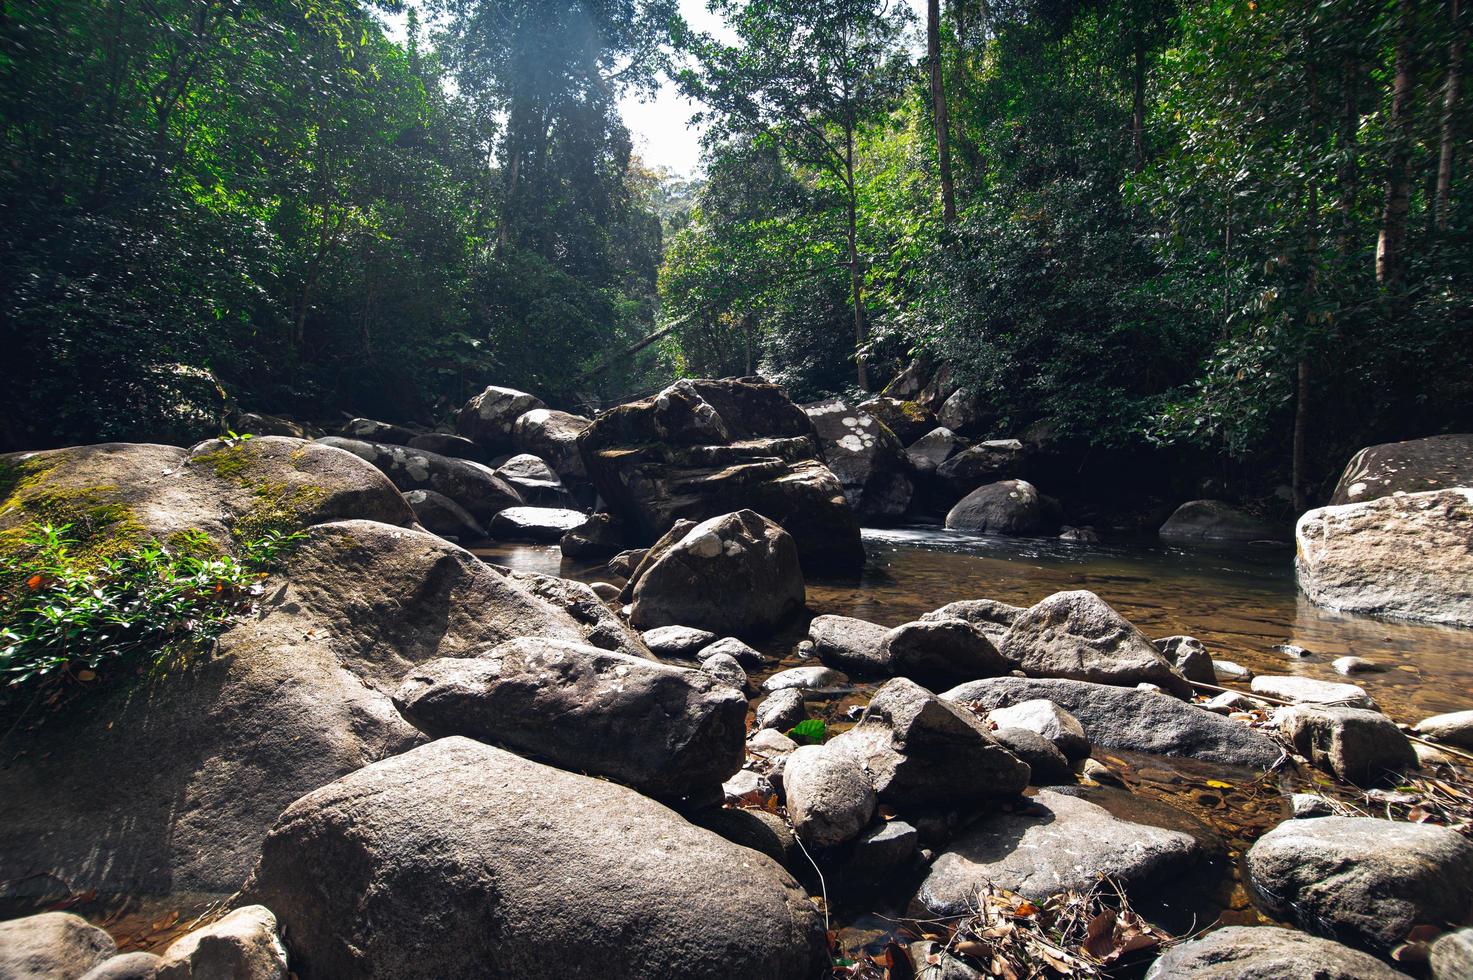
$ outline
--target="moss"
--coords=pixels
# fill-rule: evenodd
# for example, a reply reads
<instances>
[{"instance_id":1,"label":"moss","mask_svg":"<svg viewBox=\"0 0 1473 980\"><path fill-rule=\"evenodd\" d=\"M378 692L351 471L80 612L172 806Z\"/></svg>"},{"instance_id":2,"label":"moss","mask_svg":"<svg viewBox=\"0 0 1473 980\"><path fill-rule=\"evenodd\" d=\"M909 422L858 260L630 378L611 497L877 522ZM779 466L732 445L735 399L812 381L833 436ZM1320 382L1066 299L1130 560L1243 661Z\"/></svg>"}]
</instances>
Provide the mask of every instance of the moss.
<instances>
[{"instance_id":1,"label":"moss","mask_svg":"<svg viewBox=\"0 0 1473 980\"><path fill-rule=\"evenodd\" d=\"M197 529L186 529L171 533L165 540L164 544L170 552L202 559L220 557L225 553L204 531Z\"/></svg>"},{"instance_id":2,"label":"moss","mask_svg":"<svg viewBox=\"0 0 1473 980\"><path fill-rule=\"evenodd\" d=\"M93 566L134 548L147 537L146 530L129 507L116 498L118 487L110 485L68 487L51 484L48 479L55 466L41 457L18 463L5 462L0 470L0 517L10 516L11 528L0 532L0 552L13 557L28 549L23 540L36 525L69 526L69 535L76 543L72 550L76 561L84 567Z\"/></svg>"},{"instance_id":3,"label":"moss","mask_svg":"<svg viewBox=\"0 0 1473 980\"><path fill-rule=\"evenodd\" d=\"M215 451L194 456L189 460L189 465L201 465L210 468L217 477L243 484L250 471L254 469L258 463L258 451L248 442L239 442Z\"/></svg>"},{"instance_id":4,"label":"moss","mask_svg":"<svg viewBox=\"0 0 1473 980\"><path fill-rule=\"evenodd\" d=\"M259 540L273 533L287 534L300 530L303 525L302 515L326 496L325 488L309 484L294 486L276 482L261 482L250 487L255 497L255 504L233 523L231 533L238 541Z\"/></svg>"}]
</instances>

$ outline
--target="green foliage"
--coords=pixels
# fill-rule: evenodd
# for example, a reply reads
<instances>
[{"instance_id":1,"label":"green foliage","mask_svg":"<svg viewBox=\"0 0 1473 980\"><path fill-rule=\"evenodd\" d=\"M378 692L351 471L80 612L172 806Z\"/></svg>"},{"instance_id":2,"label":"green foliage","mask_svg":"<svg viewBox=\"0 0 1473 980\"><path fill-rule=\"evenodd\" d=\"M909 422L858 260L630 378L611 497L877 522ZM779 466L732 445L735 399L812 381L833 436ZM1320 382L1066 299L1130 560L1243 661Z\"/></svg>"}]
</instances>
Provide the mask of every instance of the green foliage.
<instances>
[{"instance_id":1,"label":"green foliage","mask_svg":"<svg viewBox=\"0 0 1473 980\"><path fill-rule=\"evenodd\" d=\"M821 719L809 718L800 722L787 732L789 737L800 744L821 744L827 736L826 723Z\"/></svg>"}]
</instances>

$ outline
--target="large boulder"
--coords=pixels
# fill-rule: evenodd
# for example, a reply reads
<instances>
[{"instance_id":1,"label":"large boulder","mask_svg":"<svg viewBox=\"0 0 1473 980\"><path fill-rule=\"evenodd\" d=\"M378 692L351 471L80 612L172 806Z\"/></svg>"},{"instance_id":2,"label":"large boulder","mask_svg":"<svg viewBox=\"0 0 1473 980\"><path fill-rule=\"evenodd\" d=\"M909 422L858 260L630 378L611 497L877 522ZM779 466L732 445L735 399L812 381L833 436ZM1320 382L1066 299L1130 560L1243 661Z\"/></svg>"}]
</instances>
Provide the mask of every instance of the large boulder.
<instances>
[{"instance_id":1,"label":"large boulder","mask_svg":"<svg viewBox=\"0 0 1473 980\"><path fill-rule=\"evenodd\" d=\"M1298 754L1309 759L1312 764L1348 782L1363 786L1371 786L1397 779L1406 772L1417 768L1417 757L1410 741L1388 717L1379 712L1349 707L1321 705L1297 705L1278 710L1275 717L1282 733Z\"/></svg>"},{"instance_id":2,"label":"large boulder","mask_svg":"<svg viewBox=\"0 0 1473 980\"><path fill-rule=\"evenodd\" d=\"M1028 609L1016 618L1001 643L1001 655L1030 677L1063 678L1104 684L1131 685L1149 682L1181 697L1189 697L1192 689L1184 677L1164 658L1149 639L1091 591L1056 592Z\"/></svg>"},{"instance_id":3,"label":"large boulder","mask_svg":"<svg viewBox=\"0 0 1473 980\"><path fill-rule=\"evenodd\" d=\"M1460 487L1473 487L1473 434L1447 434L1363 448L1353 456L1342 473L1329 502L1331 506L1365 502L1399 493L1416 493Z\"/></svg>"},{"instance_id":4,"label":"large boulder","mask_svg":"<svg viewBox=\"0 0 1473 980\"><path fill-rule=\"evenodd\" d=\"M407 445L420 433L415 429L399 425L366 418L353 418L344 424L338 431L339 436L360 441L379 442L398 445Z\"/></svg>"},{"instance_id":5,"label":"large boulder","mask_svg":"<svg viewBox=\"0 0 1473 980\"><path fill-rule=\"evenodd\" d=\"M610 508L623 516L634 534L648 541L664 533L678 519L703 520L738 509L751 508L784 527L794 537L806 571L857 572L864 561L857 521L837 477L820 461L810 420L779 388L758 379L716 381L680 381L654 396L603 412L578 438L588 473Z\"/></svg>"},{"instance_id":6,"label":"large boulder","mask_svg":"<svg viewBox=\"0 0 1473 980\"><path fill-rule=\"evenodd\" d=\"M413 490L404 494L405 500L410 504L419 523L435 534L461 540L475 541L487 537L486 531L474 517L456 502L432 490Z\"/></svg>"},{"instance_id":7,"label":"large boulder","mask_svg":"<svg viewBox=\"0 0 1473 980\"><path fill-rule=\"evenodd\" d=\"M485 526L503 509L522 505L522 499L515 489L500 479L489 467L468 460L438 455L427 451L389 444L364 442L336 437L326 437L318 443L350 452L371 463L382 472L402 491L431 490L453 500Z\"/></svg>"},{"instance_id":8,"label":"large boulder","mask_svg":"<svg viewBox=\"0 0 1473 980\"><path fill-rule=\"evenodd\" d=\"M523 453L508 458L494 471L497 476L516 489L525 502L541 506L566 506L572 502L572 495L557 474L538 456Z\"/></svg>"},{"instance_id":9,"label":"large boulder","mask_svg":"<svg viewBox=\"0 0 1473 980\"><path fill-rule=\"evenodd\" d=\"M1004 480L979 487L968 494L947 513L944 525L950 529L990 534L1025 535L1040 532L1043 527L1043 514L1038 490L1030 483L1023 480Z\"/></svg>"},{"instance_id":10,"label":"large boulder","mask_svg":"<svg viewBox=\"0 0 1473 980\"><path fill-rule=\"evenodd\" d=\"M921 621L931 621L941 619L963 619L978 628L996 645L1000 645L1006 633L1022 614L1027 611L1025 607L1014 606L994 600L984 599L956 600L921 616Z\"/></svg>"},{"instance_id":11,"label":"large boulder","mask_svg":"<svg viewBox=\"0 0 1473 980\"><path fill-rule=\"evenodd\" d=\"M843 486L848 503L861 518L894 519L905 514L915 490L908 474L904 448L898 438L883 422L838 398L804 405L803 409L813 424L824 460Z\"/></svg>"},{"instance_id":12,"label":"large boulder","mask_svg":"<svg viewBox=\"0 0 1473 980\"><path fill-rule=\"evenodd\" d=\"M1001 677L965 683L941 694L944 699L972 704L984 712L1037 699L1052 701L1078 720L1089 740L1096 746L1195 758L1209 762L1265 769L1277 763L1283 754L1275 741L1238 723L1191 704L1154 692L1068 680Z\"/></svg>"},{"instance_id":13,"label":"large boulder","mask_svg":"<svg viewBox=\"0 0 1473 980\"><path fill-rule=\"evenodd\" d=\"M816 655L826 664L850 674L874 676L887 676L891 674L889 655L885 648L885 641L890 631L884 626L852 617L833 615L820 615L809 623L808 638L813 644Z\"/></svg>"},{"instance_id":14,"label":"large boulder","mask_svg":"<svg viewBox=\"0 0 1473 980\"><path fill-rule=\"evenodd\" d=\"M938 427L936 417L927 407L916 401L894 398L887 395L879 395L859 403L857 409L873 417L883 424L904 444L911 444Z\"/></svg>"},{"instance_id":15,"label":"large boulder","mask_svg":"<svg viewBox=\"0 0 1473 980\"><path fill-rule=\"evenodd\" d=\"M994 739L985 725L973 712L941 699L908 679L895 677L877 690L857 725L824 745L825 751L849 756L867 773L880 800L900 806L952 806L1019 794L1029 783L1029 768Z\"/></svg>"},{"instance_id":16,"label":"large boulder","mask_svg":"<svg viewBox=\"0 0 1473 980\"><path fill-rule=\"evenodd\" d=\"M589 419L571 413L543 408L533 408L515 419L512 430L512 442L519 452L535 455L546 461L564 481L586 479L587 474L578 446L578 435L591 424Z\"/></svg>"},{"instance_id":17,"label":"large boulder","mask_svg":"<svg viewBox=\"0 0 1473 980\"><path fill-rule=\"evenodd\" d=\"M937 464L935 472L938 477L951 485L957 492L966 492L984 484L1020 477L1024 463L1025 446L1017 439L986 440L949 456Z\"/></svg>"},{"instance_id":18,"label":"large boulder","mask_svg":"<svg viewBox=\"0 0 1473 980\"><path fill-rule=\"evenodd\" d=\"M1301 516L1296 529L1298 583L1311 602L1334 609L1467 627L1473 627L1473 515L1473 489L1458 488L1382 497L1364 502L1314 509Z\"/></svg>"},{"instance_id":19,"label":"large boulder","mask_svg":"<svg viewBox=\"0 0 1473 980\"><path fill-rule=\"evenodd\" d=\"M477 443L490 453L506 452L512 448L514 425L518 418L527 412L547 407L541 400L530 394L513 389L489 385L479 394L470 399L460 410L456 419L456 428L459 434Z\"/></svg>"},{"instance_id":20,"label":"large boulder","mask_svg":"<svg viewBox=\"0 0 1473 980\"><path fill-rule=\"evenodd\" d=\"M395 711L391 697L410 668L436 658L470 656L517 637L535 635L586 643L594 632L638 655L644 646L622 625L582 620L560 602L539 595L434 535L363 520L315 526L259 600L259 611L222 634L215 650L166 673L112 685L93 694L85 710L54 719L36 732L13 732L5 745L0 782L0 897L11 896L44 874L104 894L228 894L240 886L272 821L293 798L425 739ZM584 586L589 605L604 608Z\"/></svg>"},{"instance_id":21,"label":"large boulder","mask_svg":"<svg viewBox=\"0 0 1473 980\"><path fill-rule=\"evenodd\" d=\"M564 535L583 525L589 516L580 511L563 508L518 506L507 508L497 513L491 523L491 536L499 540L522 541L560 542Z\"/></svg>"},{"instance_id":22,"label":"large boulder","mask_svg":"<svg viewBox=\"0 0 1473 980\"><path fill-rule=\"evenodd\" d=\"M1288 929L1270 926L1229 926L1169 948L1150 966L1146 980L1341 980L1409 980L1407 975L1388 966L1374 957L1330 940Z\"/></svg>"},{"instance_id":23,"label":"large boulder","mask_svg":"<svg viewBox=\"0 0 1473 980\"><path fill-rule=\"evenodd\" d=\"M1180 505L1160 528L1158 533L1161 538L1172 542L1244 543L1262 541L1284 540L1285 536L1282 530L1257 519L1224 502L1215 500L1193 500Z\"/></svg>"},{"instance_id":24,"label":"large boulder","mask_svg":"<svg viewBox=\"0 0 1473 980\"><path fill-rule=\"evenodd\" d=\"M941 465L963 449L964 443L955 433L943 427L938 427L918 438L908 446L906 451L913 470L924 476L933 475Z\"/></svg>"},{"instance_id":25,"label":"large boulder","mask_svg":"<svg viewBox=\"0 0 1473 980\"><path fill-rule=\"evenodd\" d=\"M890 673L931 683L952 683L1008 673L1012 666L983 631L963 618L935 618L903 624L885 634L881 652Z\"/></svg>"},{"instance_id":26,"label":"large boulder","mask_svg":"<svg viewBox=\"0 0 1473 980\"><path fill-rule=\"evenodd\" d=\"M655 975L705 980L745 977L808 980L827 965L822 919L800 886L770 858L721 838L626 787L550 768L465 738L446 738L362 769L289 805L266 839L246 898L270 906L283 927L294 971L304 980L392 977L402 980L478 977L488 980L637 980Z\"/></svg>"},{"instance_id":27,"label":"large boulder","mask_svg":"<svg viewBox=\"0 0 1473 980\"><path fill-rule=\"evenodd\" d=\"M74 914L61 912L48 912L0 923L0 978L7 980L76 980L116 954L116 943L108 933Z\"/></svg>"},{"instance_id":28,"label":"large boulder","mask_svg":"<svg viewBox=\"0 0 1473 980\"><path fill-rule=\"evenodd\" d=\"M695 526L651 562L643 563L633 579L631 624L641 630L670 625L686 625L724 635L759 636L772 631L803 609L806 590L795 544L783 528L749 509L709 519Z\"/></svg>"},{"instance_id":29,"label":"large boulder","mask_svg":"<svg viewBox=\"0 0 1473 980\"><path fill-rule=\"evenodd\" d=\"M1383 955L1405 940L1414 925L1465 925L1473 921L1473 845L1452 829L1425 824L1402 823L1370 817L1329 816L1286 821L1264 835L1246 852L1246 879L1255 898L1271 914L1313 932Z\"/></svg>"},{"instance_id":30,"label":"large boulder","mask_svg":"<svg viewBox=\"0 0 1473 980\"><path fill-rule=\"evenodd\" d=\"M437 659L417 666L406 675L393 700L403 715L430 736L462 735L487 741L562 768L606 777L661 798L692 797L715 789L743 765L747 699L737 691L701 672L565 641L520 637L471 658Z\"/></svg>"},{"instance_id":31,"label":"large boulder","mask_svg":"<svg viewBox=\"0 0 1473 980\"><path fill-rule=\"evenodd\" d=\"M454 434L441 432L431 432L412 436L405 445L410 448L423 450L443 456L466 459L479 463L486 463L489 457L483 448L473 441ZM363 441L376 441L371 438ZM381 439L379 441L394 441Z\"/></svg>"}]
</instances>

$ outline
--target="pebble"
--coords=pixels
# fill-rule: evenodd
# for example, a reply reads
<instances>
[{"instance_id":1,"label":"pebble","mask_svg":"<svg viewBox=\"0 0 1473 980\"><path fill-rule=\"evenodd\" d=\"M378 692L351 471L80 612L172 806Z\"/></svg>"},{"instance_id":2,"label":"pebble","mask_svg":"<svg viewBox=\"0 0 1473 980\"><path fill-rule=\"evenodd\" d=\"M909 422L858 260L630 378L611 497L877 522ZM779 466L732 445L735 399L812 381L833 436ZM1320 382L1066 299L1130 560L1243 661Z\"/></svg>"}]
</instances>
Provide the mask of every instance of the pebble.
<instances>
[{"instance_id":1,"label":"pebble","mask_svg":"<svg viewBox=\"0 0 1473 980\"><path fill-rule=\"evenodd\" d=\"M1301 819L1333 815L1335 811L1329 802L1318 794L1296 793L1291 795L1290 802L1293 818Z\"/></svg>"},{"instance_id":2,"label":"pebble","mask_svg":"<svg viewBox=\"0 0 1473 980\"><path fill-rule=\"evenodd\" d=\"M1250 681L1254 676L1253 671L1233 661L1213 659L1212 664L1219 679L1243 681Z\"/></svg>"},{"instance_id":3,"label":"pebble","mask_svg":"<svg viewBox=\"0 0 1473 980\"><path fill-rule=\"evenodd\" d=\"M1387 671L1387 667L1374 661L1355 656L1344 656L1332 661L1332 667L1337 674L1348 675L1360 673L1374 673Z\"/></svg>"},{"instance_id":4,"label":"pebble","mask_svg":"<svg viewBox=\"0 0 1473 980\"><path fill-rule=\"evenodd\" d=\"M1271 648L1275 651L1281 653L1292 658L1301 659L1305 659L1311 657L1312 653L1307 649L1297 645L1284 643L1286 644L1277 644Z\"/></svg>"}]
</instances>

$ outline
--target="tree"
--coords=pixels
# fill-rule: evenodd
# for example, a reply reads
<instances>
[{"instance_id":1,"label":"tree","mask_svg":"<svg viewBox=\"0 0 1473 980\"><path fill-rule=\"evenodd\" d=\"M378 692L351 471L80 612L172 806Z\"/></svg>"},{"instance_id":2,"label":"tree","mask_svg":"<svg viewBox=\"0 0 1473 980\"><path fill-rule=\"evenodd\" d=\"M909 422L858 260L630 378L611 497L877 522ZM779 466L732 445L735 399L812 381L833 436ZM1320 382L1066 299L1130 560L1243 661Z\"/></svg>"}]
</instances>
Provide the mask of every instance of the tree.
<instances>
[{"instance_id":1,"label":"tree","mask_svg":"<svg viewBox=\"0 0 1473 980\"><path fill-rule=\"evenodd\" d=\"M927 0L927 51L933 119L936 138L938 172L943 208L943 222L949 226L956 221L955 189L952 174L948 114L941 53L941 29L940 0Z\"/></svg>"}]
</instances>

